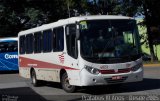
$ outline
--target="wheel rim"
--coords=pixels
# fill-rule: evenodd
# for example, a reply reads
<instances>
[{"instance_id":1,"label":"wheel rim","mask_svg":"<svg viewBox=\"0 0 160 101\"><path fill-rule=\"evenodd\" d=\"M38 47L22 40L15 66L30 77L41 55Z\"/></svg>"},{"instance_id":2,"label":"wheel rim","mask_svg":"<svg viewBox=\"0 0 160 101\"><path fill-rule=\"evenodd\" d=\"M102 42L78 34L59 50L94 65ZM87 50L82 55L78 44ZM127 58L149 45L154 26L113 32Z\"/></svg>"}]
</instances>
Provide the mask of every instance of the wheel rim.
<instances>
[{"instance_id":1,"label":"wheel rim","mask_svg":"<svg viewBox=\"0 0 160 101\"><path fill-rule=\"evenodd\" d=\"M32 72L32 83L35 84L36 82L35 74L36 73Z\"/></svg>"},{"instance_id":2,"label":"wheel rim","mask_svg":"<svg viewBox=\"0 0 160 101\"><path fill-rule=\"evenodd\" d=\"M68 77L66 77L64 81L64 85L66 89L71 89L72 87L69 83Z\"/></svg>"}]
</instances>

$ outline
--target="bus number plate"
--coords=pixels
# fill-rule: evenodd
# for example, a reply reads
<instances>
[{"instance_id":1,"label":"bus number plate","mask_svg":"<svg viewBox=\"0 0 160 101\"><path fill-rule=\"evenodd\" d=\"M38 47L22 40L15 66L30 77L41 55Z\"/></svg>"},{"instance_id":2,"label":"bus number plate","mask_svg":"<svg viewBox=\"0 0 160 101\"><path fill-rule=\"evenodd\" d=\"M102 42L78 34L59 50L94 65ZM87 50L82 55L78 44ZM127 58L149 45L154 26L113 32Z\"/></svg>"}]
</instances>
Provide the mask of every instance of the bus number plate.
<instances>
[{"instance_id":1,"label":"bus number plate","mask_svg":"<svg viewBox=\"0 0 160 101\"><path fill-rule=\"evenodd\" d=\"M122 79L122 76L112 76L112 80L117 80Z\"/></svg>"}]
</instances>

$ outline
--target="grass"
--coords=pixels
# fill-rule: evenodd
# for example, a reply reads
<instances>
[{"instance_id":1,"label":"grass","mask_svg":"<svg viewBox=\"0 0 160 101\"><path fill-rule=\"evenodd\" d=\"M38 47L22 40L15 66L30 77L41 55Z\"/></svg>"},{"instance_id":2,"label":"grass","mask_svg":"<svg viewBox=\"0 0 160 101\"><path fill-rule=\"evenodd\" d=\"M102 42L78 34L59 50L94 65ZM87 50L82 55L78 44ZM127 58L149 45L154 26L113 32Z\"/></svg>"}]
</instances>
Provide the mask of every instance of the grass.
<instances>
[{"instance_id":1,"label":"grass","mask_svg":"<svg viewBox=\"0 0 160 101\"><path fill-rule=\"evenodd\" d=\"M160 61L153 61L155 62L149 61L143 61L143 64L160 64Z\"/></svg>"}]
</instances>

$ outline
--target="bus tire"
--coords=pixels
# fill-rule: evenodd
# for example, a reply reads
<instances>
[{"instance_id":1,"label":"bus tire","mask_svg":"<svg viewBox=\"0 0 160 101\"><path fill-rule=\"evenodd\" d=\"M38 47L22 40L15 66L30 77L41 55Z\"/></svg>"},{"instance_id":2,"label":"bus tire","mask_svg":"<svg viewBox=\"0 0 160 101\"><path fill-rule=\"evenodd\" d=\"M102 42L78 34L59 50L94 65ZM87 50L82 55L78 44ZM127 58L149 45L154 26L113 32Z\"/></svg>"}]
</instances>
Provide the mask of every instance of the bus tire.
<instances>
[{"instance_id":1,"label":"bus tire","mask_svg":"<svg viewBox=\"0 0 160 101\"><path fill-rule=\"evenodd\" d=\"M31 81L33 86L36 87L39 85L39 81L37 79L35 70L32 70L31 73Z\"/></svg>"},{"instance_id":2,"label":"bus tire","mask_svg":"<svg viewBox=\"0 0 160 101\"><path fill-rule=\"evenodd\" d=\"M68 76L66 72L62 74L61 83L62 87L66 92L71 93L75 92L76 88L75 86L69 84Z\"/></svg>"}]
</instances>

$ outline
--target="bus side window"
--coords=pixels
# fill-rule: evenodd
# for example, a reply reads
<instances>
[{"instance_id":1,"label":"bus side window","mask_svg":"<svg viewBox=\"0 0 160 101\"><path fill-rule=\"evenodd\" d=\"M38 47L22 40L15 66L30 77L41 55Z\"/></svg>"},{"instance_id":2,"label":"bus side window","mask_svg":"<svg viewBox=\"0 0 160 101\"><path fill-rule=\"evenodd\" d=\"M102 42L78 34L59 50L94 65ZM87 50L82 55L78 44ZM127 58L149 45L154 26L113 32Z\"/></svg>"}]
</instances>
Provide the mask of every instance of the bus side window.
<instances>
[{"instance_id":1,"label":"bus side window","mask_svg":"<svg viewBox=\"0 0 160 101\"><path fill-rule=\"evenodd\" d=\"M17 50L17 41L12 41L14 42L8 42L8 52L16 52Z\"/></svg>"},{"instance_id":2,"label":"bus side window","mask_svg":"<svg viewBox=\"0 0 160 101\"><path fill-rule=\"evenodd\" d=\"M41 53L41 48L42 50L41 45L42 47L41 43L42 45L41 41L42 33L41 32L38 32L34 33L34 52L37 53Z\"/></svg>"},{"instance_id":3,"label":"bus side window","mask_svg":"<svg viewBox=\"0 0 160 101\"><path fill-rule=\"evenodd\" d=\"M66 37L67 49L68 53L71 57L75 58L79 57L77 55L78 52L76 51L78 50L77 47L76 34L76 25L74 24L70 24L72 25L67 25L66 28Z\"/></svg>"},{"instance_id":4,"label":"bus side window","mask_svg":"<svg viewBox=\"0 0 160 101\"><path fill-rule=\"evenodd\" d=\"M33 40L34 42L33 38L33 34L29 34L27 35L26 36L26 53L28 54L33 53L33 45L34 47L33 43L34 45Z\"/></svg>"},{"instance_id":5,"label":"bus side window","mask_svg":"<svg viewBox=\"0 0 160 101\"><path fill-rule=\"evenodd\" d=\"M63 51L64 49L64 31L63 27L57 27L59 28L54 28L53 31L53 51L56 52Z\"/></svg>"},{"instance_id":6,"label":"bus side window","mask_svg":"<svg viewBox=\"0 0 160 101\"><path fill-rule=\"evenodd\" d=\"M26 48L25 40L25 36L20 36L20 40L19 38L20 42L20 46L19 50L20 54L25 54L25 46Z\"/></svg>"},{"instance_id":7,"label":"bus side window","mask_svg":"<svg viewBox=\"0 0 160 101\"><path fill-rule=\"evenodd\" d=\"M44 31L43 32L43 39L42 37L43 41L43 52L51 52L52 48L52 30L46 30Z\"/></svg>"}]
</instances>

